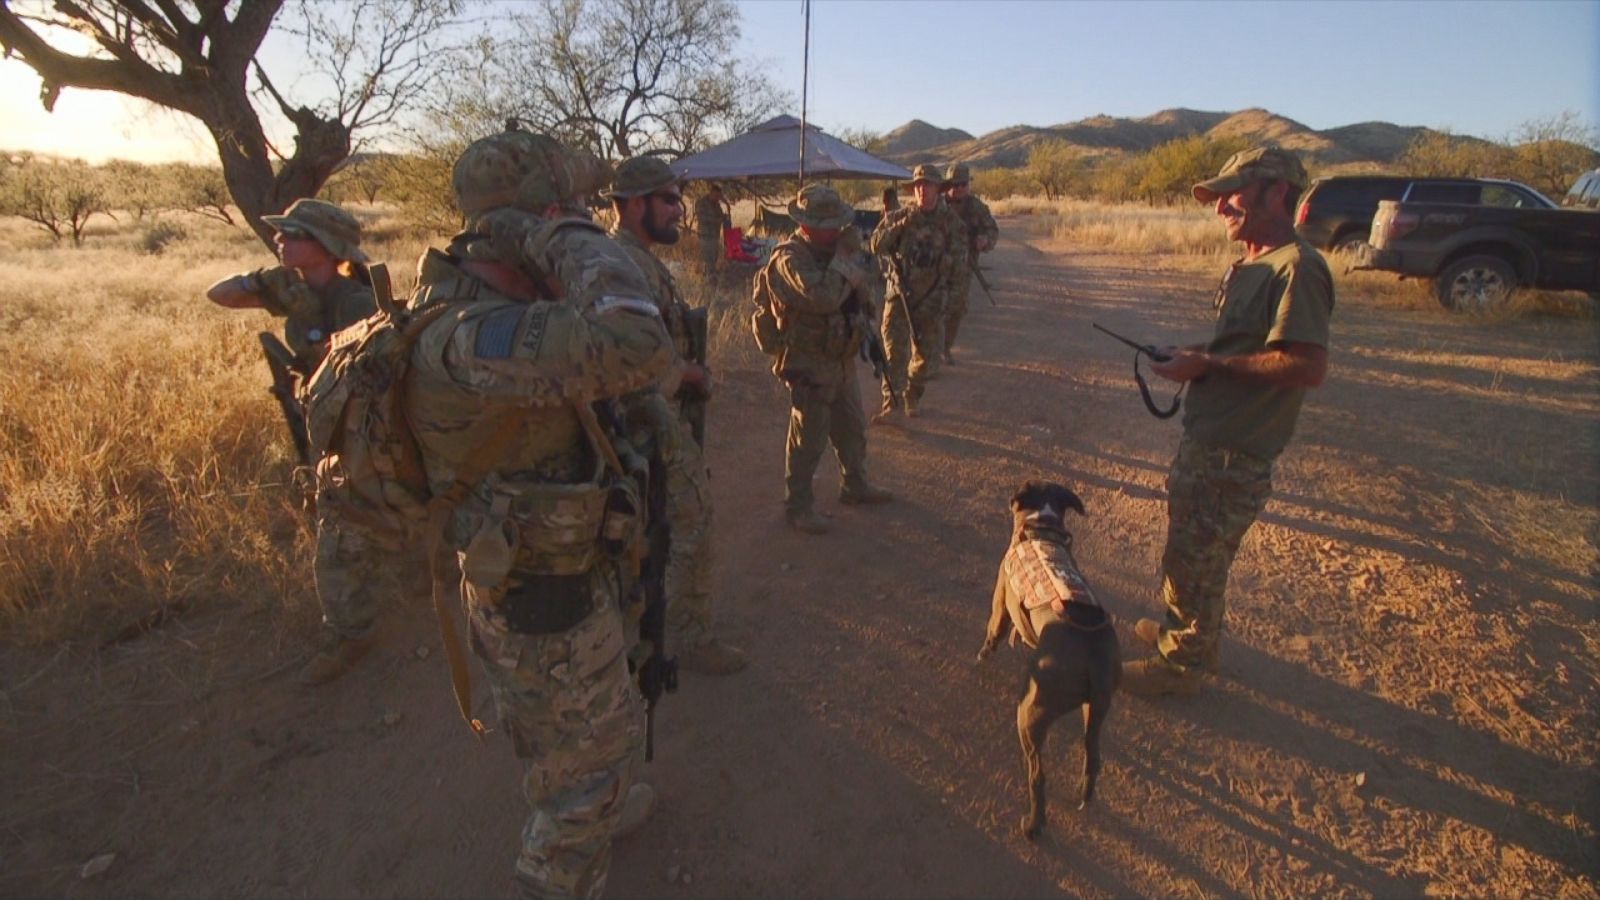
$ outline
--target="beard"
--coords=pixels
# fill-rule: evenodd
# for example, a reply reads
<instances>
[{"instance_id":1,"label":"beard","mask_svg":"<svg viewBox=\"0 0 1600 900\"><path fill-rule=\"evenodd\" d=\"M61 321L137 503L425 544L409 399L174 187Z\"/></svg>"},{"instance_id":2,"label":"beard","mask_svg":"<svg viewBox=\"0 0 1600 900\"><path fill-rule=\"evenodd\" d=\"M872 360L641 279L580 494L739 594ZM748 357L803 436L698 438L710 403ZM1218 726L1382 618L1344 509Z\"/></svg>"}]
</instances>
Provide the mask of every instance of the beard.
<instances>
[{"instance_id":1,"label":"beard","mask_svg":"<svg viewBox=\"0 0 1600 900\"><path fill-rule=\"evenodd\" d=\"M645 215L641 223L645 232L652 242L663 245L672 245L678 242L680 235L680 231L676 223L665 221L660 217L655 216L653 210Z\"/></svg>"}]
</instances>

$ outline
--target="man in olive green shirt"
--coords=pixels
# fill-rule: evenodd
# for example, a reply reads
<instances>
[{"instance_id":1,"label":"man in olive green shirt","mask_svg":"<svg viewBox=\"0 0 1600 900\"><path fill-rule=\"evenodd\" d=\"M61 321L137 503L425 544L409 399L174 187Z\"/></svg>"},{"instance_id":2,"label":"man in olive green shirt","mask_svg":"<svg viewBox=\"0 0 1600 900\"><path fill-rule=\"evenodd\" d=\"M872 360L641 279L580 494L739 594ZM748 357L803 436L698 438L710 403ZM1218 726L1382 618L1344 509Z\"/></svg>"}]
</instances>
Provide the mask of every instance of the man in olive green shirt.
<instances>
[{"instance_id":1,"label":"man in olive green shirt","mask_svg":"<svg viewBox=\"0 0 1600 900\"><path fill-rule=\"evenodd\" d=\"M1308 178L1296 156L1276 148L1257 148L1233 155L1215 178L1193 186L1194 197L1214 206L1231 239L1243 243L1245 256L1231 265L1216 293L1216 327L1210 343L1168 350L1172 358L1151 368L1162 377L1191 384L1184 433L1168 478L1168 537L1162 560L1162 598L1168 610L1164 622L1143 618L1136 623L1135 634L1157 650L1151 657L1125 665L1122 688L1136 694L1196 693L1204 673L1216 669L1229 569L1242 539L1270 497L1272 465L1291 437L1306 391L1324 382L1334 290L1331 274L1319 252L1296 236L1291 213Z\"/></svg>"}]
</instances>

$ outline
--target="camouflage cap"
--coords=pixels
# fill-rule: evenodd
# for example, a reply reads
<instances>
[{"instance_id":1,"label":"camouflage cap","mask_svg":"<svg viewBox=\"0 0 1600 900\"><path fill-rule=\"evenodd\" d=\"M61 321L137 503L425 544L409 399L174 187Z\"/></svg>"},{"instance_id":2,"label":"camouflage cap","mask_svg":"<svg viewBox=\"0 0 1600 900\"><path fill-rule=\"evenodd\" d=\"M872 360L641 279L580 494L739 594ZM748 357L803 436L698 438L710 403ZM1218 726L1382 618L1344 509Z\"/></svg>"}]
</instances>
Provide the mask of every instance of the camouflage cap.
<instances>
[{"instance_id":1,"label":"camouflage cap","mask_svg":"<svg viewBox=\"0 0 1600 900\"><path fill-rule=\"evenodd\" d=\"M1272 147L1262 147L1237 152L1227 160L1216 177L1193 185L1192 192L1195 198L1204 203L1214 203L1219 196L1233 192L1255 181L1270 180L1283 180L1298 188L1304 188L1308 182L1307 173L1296 155L1288 151Z\"/></svg>"},{"instance_id":2,"label":"camouflage cap","mask_svg":"<svg viewBox=\"0 0 1600 900\"><path fill-rule=\"evenodd\" d=\"M262 220L276 231L281 231L286 227L297 228L308 233L336 258L364 264L369 259L359 248L361 237L360 225L353 215L334 204L313 198L303 198L294 202L283 215L263 215Z\"/></svg>"},{"instance_id":3,"label":"camouflage cap","mask_svg":"<svg viewBox=\"0 0 1600 900\"><path fill-rule=\"evenodd\" d=\"M452 175L452 185L458 207L469 219L494 208L509 207L530 212L541 212L550 205L566 203L601 190L611 181L611 168L606 162L589 153L568 148L549 136L523 131L508 131L472 142L456 162Z\"/></svg>"},{"instance_id":4,"label":"camouflage cap","mask_svg":"<svg viewBox=\"0 0 1600 900\"><path fill-rule=\"evenodd\" d=\"M647 156L627 159L617 165L610 189L601 192L601 196L606 199L630 198L646 195L678 183L680 179L666 162L657 157Z\"/></svg>"},{"instance_id":5,"label":"camouflage cap","mask_svg":"<svg viewBox=\"0 0 1600 900\"><path fill-rule=\"evenodd\" d=\"M947 168L944 174L944 182L947 184L965 184L970 182L971 178L969 167L965 164L959 163L954 163Z\"/></svg>"},{"instance_id":6,"label":"camouflage cap","mask_svg":"<svg viewBox=\"0 0 1600 900\"><path fill-rule=\"evenodd\" d=\"M916 166L913 170L913 176L911 180L911 184L924 181L931 182L937 185L942 184L945 180L940 170L936 165L925 163Z\"/></svg>"},{"instance_id":7,"label":"camouflage cap","mask_svg":"<svg viewBox=\"0 0 1600 900\"><path fill-rule=\"evenodd\" d=\"M788 204L788 214L799 224L818 229L841 228L853 221L855 211L851 205L844 201L834 189L826 185L814 183L802 187L794 200Z\"/></svg>"}]
</instances>

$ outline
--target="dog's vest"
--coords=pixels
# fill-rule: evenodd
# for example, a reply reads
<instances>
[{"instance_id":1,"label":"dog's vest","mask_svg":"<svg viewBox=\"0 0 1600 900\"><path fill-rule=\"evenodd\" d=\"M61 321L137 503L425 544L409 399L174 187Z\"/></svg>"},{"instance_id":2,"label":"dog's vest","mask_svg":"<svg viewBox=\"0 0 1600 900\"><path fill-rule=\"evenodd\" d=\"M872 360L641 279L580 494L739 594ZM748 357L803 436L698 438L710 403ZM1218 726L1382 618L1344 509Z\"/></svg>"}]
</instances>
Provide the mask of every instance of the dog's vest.
<instances>
[{"instance_id":1,"label":"dog's vest","mask_svg":"<svg viewBox=\"0 0 1600 900\"><path fill-rule=\"evenodd\" d=\"M1020 540L1011 547L1004 563L1012 595L1010 602L1013 624L1029 646L1037 646L1039 634L1046 625L1059 622L1085 630L1096 630L1109 624L1109 618L1079 571L1071 551L1071 536L1058 530L1026 527Z\"/></svg>"}]
</instances>

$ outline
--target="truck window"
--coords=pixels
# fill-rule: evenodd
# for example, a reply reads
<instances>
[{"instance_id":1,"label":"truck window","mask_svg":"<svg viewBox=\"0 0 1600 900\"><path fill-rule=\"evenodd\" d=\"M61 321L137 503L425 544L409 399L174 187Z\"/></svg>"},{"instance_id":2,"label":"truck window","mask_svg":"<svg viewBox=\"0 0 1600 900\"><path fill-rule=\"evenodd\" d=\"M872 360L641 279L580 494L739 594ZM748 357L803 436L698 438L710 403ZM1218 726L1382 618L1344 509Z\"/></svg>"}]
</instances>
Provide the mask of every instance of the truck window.
<instances>
[{"instance_id":1,"label":"truck window","mask_svg":"<svg viewBox=\"0 0 1600 900\"><path fill-rule=\"evenodd\" d=\"M1476 205L1480 203L1482 189L1481 185L1458 183L1415 183L1405 198L1405 202L1456 204Z\"/></svg>"},{"instance_id":2,"label":"truck window","mask_svg":"<svg viewBox=\"0 0 1600 900\"><path fill-rule=\"evenodd\" d=\"M1518 192L1501 185L1487 185L1482 190L1481 204L1487 206L1517 208L1532 205L1529 200Z\"/></svg>"}]
</instances>

